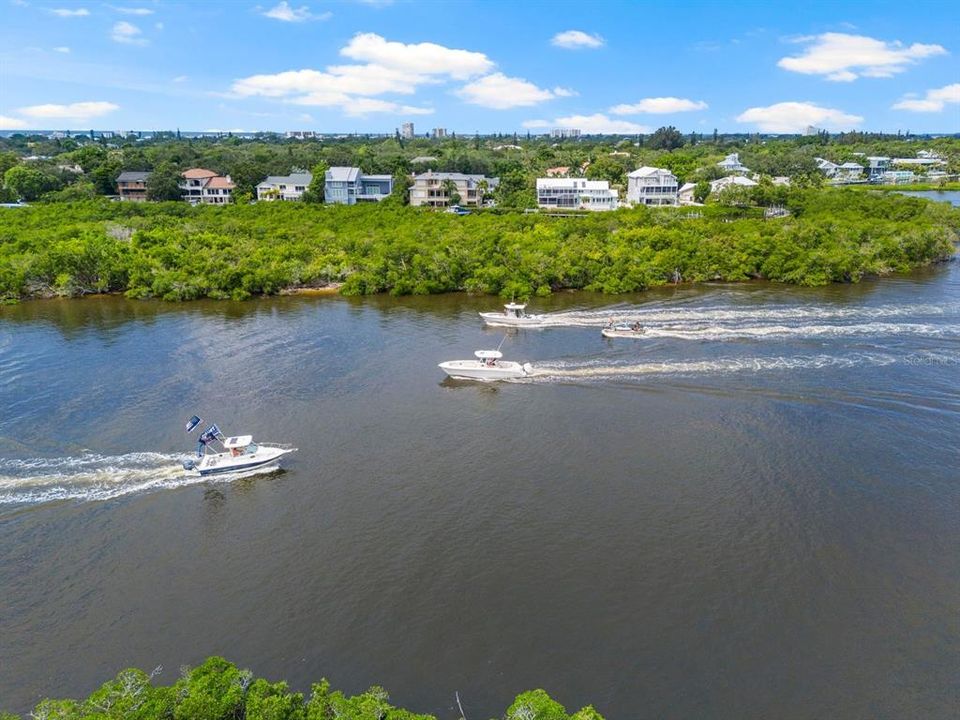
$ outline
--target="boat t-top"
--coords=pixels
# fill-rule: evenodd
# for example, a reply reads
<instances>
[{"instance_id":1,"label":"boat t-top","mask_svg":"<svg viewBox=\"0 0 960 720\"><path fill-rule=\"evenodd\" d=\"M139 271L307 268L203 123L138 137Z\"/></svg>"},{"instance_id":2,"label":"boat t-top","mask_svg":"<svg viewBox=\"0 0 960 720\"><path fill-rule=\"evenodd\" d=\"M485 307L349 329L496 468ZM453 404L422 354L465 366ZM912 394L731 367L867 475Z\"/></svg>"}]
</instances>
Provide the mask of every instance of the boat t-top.
<instances>
[{"instance_id":1,"label":"boat t-top","mask_svg":"<svg viewBox=\"0 0 960 720\"><path fill-rule=\"evenodd\" d=\"M541 324L544 320L544 316L540 315L529 315L525 313L526 304L511 302L504 305L504 312L483 312L479 313L487 325L492 326L520 327Z\"/></svg>"},{"instance_id":2,"label":"boat t-top","mask_svg":"<svg viewBox=\"0 0 960 720\"><path fill-rule=\"evenodd\" d=\"M214 423L198 436L197 459L191 458L183 461L183 469L204 476L216 474L247 472L256 469L278 466L281 458L297 449L270 444L255 443L251 435L225 436ZM186 430L189 434L203 422L200 417L194 416L186 423Z\"/></svg>"},{"instance_id":3,"label":"boat t-top","mask_svg":"<svg viewBox=\"0 0 960 720\"><path fill-rule=\"evenodd\" d=\"M533 367L528 363L521 363L502 360L502 353L498 350L479 350L474 353L476 359L470 360L453 360L440 363L439 366L450 378L489 381L515 379L527 377L533 373Z\"/></svg>"},{"instance_id":4,"label":"boat t-top","mask_svg":"<svg viewBox=\"0 0 960 720\"><path fill-rule=\"evenodd\" d=\"M608 326L604 327L601 332L602 336L608 338L637 338L643 336L646 330L640 322L636 322L631 324L619 323L615 324L611 322Z\"/></svg>"}]
</instances>

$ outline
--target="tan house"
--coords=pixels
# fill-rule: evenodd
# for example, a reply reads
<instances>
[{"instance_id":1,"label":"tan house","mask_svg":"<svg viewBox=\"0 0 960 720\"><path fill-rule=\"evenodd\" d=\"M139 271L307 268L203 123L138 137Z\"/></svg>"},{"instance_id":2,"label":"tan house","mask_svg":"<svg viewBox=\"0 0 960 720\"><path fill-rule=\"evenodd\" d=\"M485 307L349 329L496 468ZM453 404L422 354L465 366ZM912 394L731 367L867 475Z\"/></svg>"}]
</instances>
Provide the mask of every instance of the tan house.
<instances>
[{"instance_id":1,"label":"tan house","mask_svg":"<svg viewBox=\"0 0 960 720\"><path fill-rule=\"evenodd\" d=\"M179 184L182 198L193 205L200 204L228 204L231 200L232 192L235 186L229 176L221 176L212 171L200 168L193 168L181 173L182 180Z\"/></svg>"},{"instance_id":2,"label":"tan house","mask_svg":"<svg viewBox=\"0 0 960 720\"><path fill-rule=\"evenodd\" d=\"M414 183L410 190L409 199L410 205L416 207L447 207L450 203L448 191L451 182L456 187L456 193L460 196L459 205L478 206L482 203L481 190L486 194L491 193L499 184L499 178L488 178L482 175L430 171L413 177Z\"/></svg>"},{"instance_id":3,"label":"tan house","mask_svg":"<svg viewBox=\"0 0 960 720\"><path fill-rule=\"evenodd\" d=\"M118 176L117 181L118 193L121 201L128 201L141 202L146 201L147 181L151 173L138 171L125 171Z\"/></svg>"}]
</instances>

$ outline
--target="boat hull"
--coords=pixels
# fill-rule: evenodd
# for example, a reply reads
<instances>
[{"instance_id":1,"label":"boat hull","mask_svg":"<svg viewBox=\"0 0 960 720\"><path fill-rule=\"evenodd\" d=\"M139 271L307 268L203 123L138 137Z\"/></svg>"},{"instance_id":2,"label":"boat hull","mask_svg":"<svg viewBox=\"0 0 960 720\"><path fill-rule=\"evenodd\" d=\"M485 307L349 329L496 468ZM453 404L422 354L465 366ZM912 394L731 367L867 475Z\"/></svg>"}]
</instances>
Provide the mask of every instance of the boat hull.
<instances>
[{"instance_id":1,"label":"boat hull","mask_svg":"<svg viewBox=\"0 0 960 720\"><path fill-rule=\"evenodd\" d=\"M604 328L601 332L603 337L610 338L625 338L638 339L644 337L645 333L644 331L621 330L616 329Z\"/></svg>"},{"instance_id":2,"label":"boat hull","mask_svg":"<svg viewBox=\"0 0 960 720\"><path fill-rule=\"evenodd\" d=\"M192 470L201 476L206 476L248 472L254 470L274 466L278 466L282 457L294 450L283 448L265 447L261 445L253 455L247 455L233 456L228 453L219 453L205 456Z\"/></svg>"},{"instance_id":3,"label":"boat hull","mask_svg":"<svg viewBox=\"0 0 960 720\"><path fill-rule=\"evenodd\" d=\"M488 326L503 327L513 327L538 326L544 322L544 317L537 315L531 315L520 317L508 316L501 312L480 312L479 314L484 321Z\"/></svg>"},{"instance_id":4,"label":"boat hull","mask_svg":"<svg viewBox=\"0 0 960 720\"><path fill-rule=\"evenodd\" d=\"M532 372L532 366L528 363L523 364L509 361L499 361L494 367L475 360L455 360L440 363L439 367L450 377L456 379L491 381L518 379L530 376Z\"/></svg>"}]
</instances>

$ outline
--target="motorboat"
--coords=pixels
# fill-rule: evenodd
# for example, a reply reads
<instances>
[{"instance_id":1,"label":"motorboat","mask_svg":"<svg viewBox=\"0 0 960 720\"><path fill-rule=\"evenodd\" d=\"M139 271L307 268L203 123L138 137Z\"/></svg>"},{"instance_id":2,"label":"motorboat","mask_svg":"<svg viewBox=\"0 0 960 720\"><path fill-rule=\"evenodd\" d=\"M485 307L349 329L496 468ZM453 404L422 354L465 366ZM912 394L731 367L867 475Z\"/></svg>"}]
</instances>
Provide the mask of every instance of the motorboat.
<instances>
[{"instance_id":1,"label":"motorboat","mask_svg":"<svg viewBox=\"0 0 960 720\"><path fill-rule=\"evenodd\" d=\"M541 315L529 315L525 313L526 304L510 302L504 305L504 312L483 312L479 313L488 326L515 327L531 326L541 324L545 318Z\"/></svg>"},{"instance_id":2,"label":"motorboat","mask_svg":"<svg viewBox=\"0 0 960 720\"><path fill-rule=\"evenodd\" d=\"M521 363L502 360L502 353L497 350L479 350L474 353L476 359L470 360L454 360L440 363L439 367L451 378L487 381L492 381L525 378L533 374L533 366L529 363Z\"/></svg>"},{"instance_id":3,"label":"motorboat","mask_svg":"<svg viewBox=\"0 0 960 720\"><path fill-rule=\"evenodd\" d=\"M201 433L198 439L197 457L184 460L182 464L185 470L204 476L219 474L248 472L253 470L278 466L282 457L297 449L284 446L254 442L252 435L225 436L215 423ZM187 424L187 433L191 432L203 421L197 416L193 416Z\"/></svg>"},{"instance_id":4,"label":"motorboat","mask_svg":"<svg viewBox=\"0 0 960 720\"><path fill-rule=\"evenodd\" d=\"M630 325L622 323L620 324L612 324L602 329L601 333L603 337L610 338L638 338L644 336L646 329L638 323Z\"/></svg>"}]
</instances>

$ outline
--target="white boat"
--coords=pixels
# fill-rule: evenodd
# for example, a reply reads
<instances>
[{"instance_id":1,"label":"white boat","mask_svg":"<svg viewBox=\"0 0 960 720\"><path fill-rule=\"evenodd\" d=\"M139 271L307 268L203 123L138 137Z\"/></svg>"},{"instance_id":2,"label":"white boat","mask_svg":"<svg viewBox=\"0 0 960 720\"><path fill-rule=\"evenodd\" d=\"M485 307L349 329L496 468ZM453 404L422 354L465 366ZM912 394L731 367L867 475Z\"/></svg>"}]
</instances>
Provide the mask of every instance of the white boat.
<instances>
[{"instance_id":1,"label":"white boat","mask_svg":"<svg viewBox=\"0 0 960 720\"><path fill-rule=\"evenodd\" d=\"M602 336L608 338L641 338L646 332L645 328L638 323L633 325L621 324L611 325L603 328L601 332Z\"/></svg>"},{"instance_id":2,"label":"white boat","mask_svg":"<svg viewBox=\"0 0 960 720\"><path fill-rule=\"evenodd\" d=\"M504 305L504 312L483 312L479 313L487 325L492 326L519 327L536 325L540 324L545 320L545 316L541 315L527 315L525 311L526 305L512 302Z\"/></svg>"},{"instance_id":3,"label":"white boat","mask_svg":"<svg viewBox=\"0 0 960 720\"><path fill-rule=\"evenodd\" d=\"M438 365L450 378L489 381L515 379L527 377L533 373L533 367L528 363L521 363L510 361L502 361L502 352L495 350L479 350L474 353L476 360L456 360L443 362Z\"/></svg>"},{"instance_id":4,"label":"white boat","mask_svg":"<svg viewBox=\"0 0 960 720\"><path fill-rule=\"evenodd\" d=\"M199 436L197 458L190 458L183 461L183 467L186 471L197 473L202 476L231 473L241 473L253 470L278 466L282 457L297 449L272 444L256 443L251 435L224 436L216 425L212 425ZM194 416L187 424L188 434L202 422L198 416ZM222 450L210 453L209 449L214 448L217 443Z\"/></svg>"}]
</instances>

